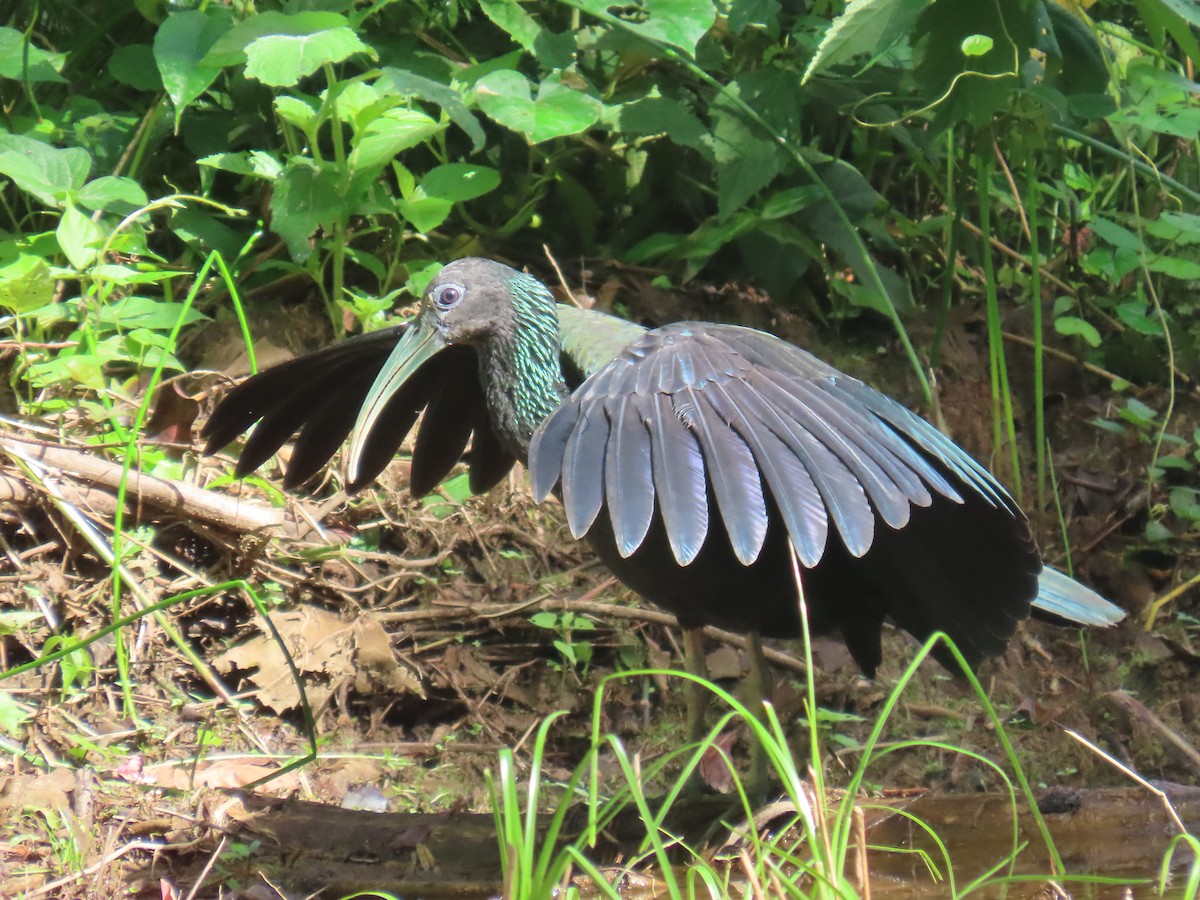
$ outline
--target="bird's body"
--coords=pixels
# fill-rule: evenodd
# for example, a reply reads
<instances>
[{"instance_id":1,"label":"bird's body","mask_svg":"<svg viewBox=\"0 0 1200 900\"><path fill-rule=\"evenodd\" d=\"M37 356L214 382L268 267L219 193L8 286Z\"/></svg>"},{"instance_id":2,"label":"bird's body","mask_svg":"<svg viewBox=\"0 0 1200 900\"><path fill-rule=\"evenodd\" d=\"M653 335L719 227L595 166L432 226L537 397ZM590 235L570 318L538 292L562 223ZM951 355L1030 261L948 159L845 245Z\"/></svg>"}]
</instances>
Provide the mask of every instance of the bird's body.
<instances>
[{"instance_id":1,"label":"bird's body","mask_svg":"<svg viewBox=\"0 0 1200 900\"><path fill-rule=\"evenodd\" d=\"M783 638L800 634L800 612L788 543L800 561L811 630L841 634L861 668L871 674L880 661L880 631L887 618L919 638L945 630L970 662L998 653L1031 608L1057 620L1110 625L1124 613L1081 585L1043 566L1026 520L999 483L946 437L896 402L771 335L735 326L683 323L650 330L598 313L559 307L537 280L488 259L452 262L429 286L419 320L285 363L242 384L223 401L204 430L212 451L258 422L238 464L239 475L253 470L299 430L285 484L311 478L349 434L348 484L360 488L385 467L423 410L412 463L412 490L419 496L435 487L468 447L472 489L488 490L518 461L528 463L537 497L560 494L573 534L587 539L620 580L688 625L711 624Z\"/></svg>"}]
</instances>

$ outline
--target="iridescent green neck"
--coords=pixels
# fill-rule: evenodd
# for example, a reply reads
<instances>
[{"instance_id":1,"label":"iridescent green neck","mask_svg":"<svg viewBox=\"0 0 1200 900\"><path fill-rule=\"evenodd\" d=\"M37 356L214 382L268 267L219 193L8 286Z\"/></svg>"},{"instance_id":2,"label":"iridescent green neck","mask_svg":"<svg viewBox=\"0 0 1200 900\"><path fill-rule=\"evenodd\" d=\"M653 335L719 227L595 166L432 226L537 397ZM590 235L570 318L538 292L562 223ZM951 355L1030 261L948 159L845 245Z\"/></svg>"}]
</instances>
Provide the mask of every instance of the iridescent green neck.
<instances>
[{"instance_id":1,"label":"iridescent green neck","mask_svg":"<svg viewBox=\"0 0 1200 900\"><path fill-rule=\"evenodd\" d=\"M561 346L555 301L546 287L530 276L518 272L509 282L513 309L512 328L493 336L480 350L480 374L494 428L506 447L524 462L533 432L560 404L568 392L563 379L560 360Z\"/></svg>"}]
</instances>

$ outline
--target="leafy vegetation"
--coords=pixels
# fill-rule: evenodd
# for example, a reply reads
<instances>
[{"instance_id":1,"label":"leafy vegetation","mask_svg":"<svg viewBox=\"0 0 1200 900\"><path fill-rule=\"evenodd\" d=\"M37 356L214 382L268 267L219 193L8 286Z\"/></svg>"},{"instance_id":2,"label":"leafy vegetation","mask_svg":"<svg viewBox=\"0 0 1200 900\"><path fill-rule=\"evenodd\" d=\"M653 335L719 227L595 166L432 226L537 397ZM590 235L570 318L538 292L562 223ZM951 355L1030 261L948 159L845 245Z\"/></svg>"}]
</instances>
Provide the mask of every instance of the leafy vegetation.
<instances>
[{"instance_id":1,"label":"leafy vegetation","mask_svg":"<svg viewBox=\"0 0 1200 900\"><path fill-rule=\"evenodd\" d=\"M233 323L254 360L251 314L280 313L294 296L315 298L333 336L383 326L447 258L480 252L543 268L544 246L579 280L601 260L669 287L730 281L765 291L778 309L900 348L913 397L936 413L939 394L928 373L946 369L958 322L979 320L987 363L991 460L1036 517L1056 515L1047 366L1063 360L1106 387L1092 422L1151 457L1132 552L1167 553L1180 564L1146 617L1148 627L1197 584L1194 541L1200 530L1200 424L1179 402L1197 399L1200 345L1200 10L1180 0L806 0L646 0L624 5L592 0L452 0L448 2L44 0L0 10L0 313L8 390L4 409L113 454L130 470L183 478L194 464L179 448L141 441L160 380L186 374L199 360L188 341L214 323ZM104 675L82 648L114 632L126 715L138 716L122 627L153 614L206 683L208 667L164 615L176 600L139 597L132 572L158 565L145 552L158 535L124 527L120 503L111 534L86 533L110 580L108 626L77 635L36 614L0 612L0 640L17 634L42 664L54 663L57 697L64 703ZM557 884L581 852L535 851L507 757L497 777L499 831L524 869L510 871L515 884ZM565 679L588 677L602 652L588 617L544 610L532 615ZM35 708L0 689L0 731L15 736L30 728ZM461 477L426 505L437 520L454 519L466 498ZM829 732L835 713L808 716L815 739ZM252 576L245 590L279 594L269 576ZM51 811L29 827L63 835ZM28 602L45 611L55 599L32 586ZM218 586L179 594L180 604L223 591ZM651 841L645 858L666 860L665 845ZM783 777L801 804L806 781ZM73 843L54 850L79 869ZM841 878L845 841L828 877ZM702 870L710 889L725 876Z\"/></svg>"}]
</instances>

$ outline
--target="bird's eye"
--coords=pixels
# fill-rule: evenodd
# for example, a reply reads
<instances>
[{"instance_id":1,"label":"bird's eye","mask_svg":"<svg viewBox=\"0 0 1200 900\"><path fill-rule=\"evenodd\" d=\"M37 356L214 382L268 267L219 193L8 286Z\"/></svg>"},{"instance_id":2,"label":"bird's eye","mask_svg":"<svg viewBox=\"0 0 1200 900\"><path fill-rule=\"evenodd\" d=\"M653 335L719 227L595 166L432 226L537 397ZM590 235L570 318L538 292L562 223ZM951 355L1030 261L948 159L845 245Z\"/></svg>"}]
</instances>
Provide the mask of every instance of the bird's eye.
<instances>
[{"instance_id":1,"label":"bird's eye","mask_svg":"<svg viewBox=\"0 0 1200 900\"><path fill-rule=\"evenodd\" d=\"M456 285L449 284L442 285L435 289L433 296L433 301L439 309L447 310L453 307L461 300L463 293L462 289Z\"/></svg>"}]
</instances>

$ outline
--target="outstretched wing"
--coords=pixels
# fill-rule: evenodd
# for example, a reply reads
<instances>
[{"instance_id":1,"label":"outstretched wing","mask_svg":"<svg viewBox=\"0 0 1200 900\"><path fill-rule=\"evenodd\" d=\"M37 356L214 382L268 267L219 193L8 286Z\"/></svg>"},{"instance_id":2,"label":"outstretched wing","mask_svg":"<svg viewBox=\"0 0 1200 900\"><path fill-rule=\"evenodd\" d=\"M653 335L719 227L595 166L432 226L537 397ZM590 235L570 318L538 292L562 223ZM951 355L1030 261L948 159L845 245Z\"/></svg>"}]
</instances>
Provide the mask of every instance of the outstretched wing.
<instances>
[{"instance_id":1,"label":"outstretched wing","mask_svg":"<svg viewBox=\"0 0 1200 900\"><path fill-rule=\"evenodd\" d=\"M402 325L363 335L281 364L245 380L224 397L202 431L208 453L215 452L255 425L234 470L239 477L253 471L271 457L295 433L297 437L284 479L285 487L301 485L327 463L350 433L367 392L406 328ZM391 461L421 413L425 412L412 455L411 491L416 497L428 493L449 473L470 441L471 489L484 492L505 476L516 461L495 436L488 418L474 350L463 346L444 350L419 369L392 398L367 442L358 481L348 487L358 489L373 480Z\"/></svg>"},{"instance_id":2,"label":"outstretched wing","mask_svg":"<svg viewBox=\"0 0 1200 900\"><path fill-rule=\"evenodd\" d=\"M542 498L560 482L569 524L577 538L587 532L603 506L607 507L619 553L626 557L638 549L650 526L657 501L675 559L684 566L694 560L716 518L708 508L709 487L735 555L746 566L756 561L765 541L771 504L777 509L804 566L812 568L822 559L832 527L852 556L863 556L872 546L877 519L894 530L906 526L913 507L928 507L936 494L961 504L964 490L1021 516L1003 487L952 441L897 402L777 338L748 328L683 322L643 333L589 378L537 431L529 453L535 496Z\"/></svg>"}]
</instances>

